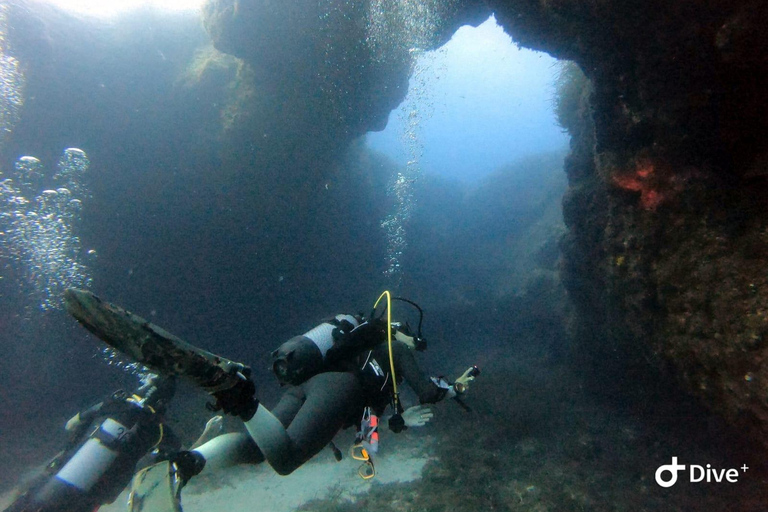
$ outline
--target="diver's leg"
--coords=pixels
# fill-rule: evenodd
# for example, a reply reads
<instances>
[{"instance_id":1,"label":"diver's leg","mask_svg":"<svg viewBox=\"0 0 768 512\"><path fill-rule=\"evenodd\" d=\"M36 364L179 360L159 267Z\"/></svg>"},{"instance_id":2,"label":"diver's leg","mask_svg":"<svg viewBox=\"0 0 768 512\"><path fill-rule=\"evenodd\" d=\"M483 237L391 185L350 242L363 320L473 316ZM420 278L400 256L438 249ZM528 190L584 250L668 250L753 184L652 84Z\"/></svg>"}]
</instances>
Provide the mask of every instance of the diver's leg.
<instances>
[{"instance_id":1,"label":"diver's leg","mask_svg":"<svg viewBox=\"0 0 768 512\"><path fill-rule=\"evenodd\" d=\"M245 422L246 428L272 467L281 475L289 474L329 444L346 420L361 404L362 391L356 377L350 373L338 373L334 372L316 375L300 386L304 396L303 403L287 429L277 416L260 404L252 418Z\"/></svg>"},{"instance_id":2,"label":"diver's leg","mask_svg":"<svg viewBox=\"0 0 768 512\"><path fill-rule=\"evenodd\" d=\"M357 377L350 373L324 373L308 381L302 386L306 395L306 399L301 409L288 428L288 433L292 440L307 454L306 461L327 446L349 418L359 410L362 410L363 393Z\"/></svg>"},{"instance_id":3,"label":"diver's leg","mask_svg":"<svg viewBox=\"0 0 768 512\"><path fill-rule=\"evenodd\" d=\"M254 464L262 462L264 458L260 451L249 435L242 433L228 433L216 437L191 451L198 453L204 458L205 462L202 473L203 474L223 468L241 464L249 463Z\"/></svg>"},{"instance_id":4,"label":"diver's leg","mask_svg":"<svg viewBox=\"0 0 768 512\"><path fill-rule=\"evenodd\" d=\"M191 451L201 455L204 461L202 472L203 474L223 468L246 463L256 464L264 461L264 456L250 436L244 433L230 433L217 436L206 442L194 447ZM272 413L285 425L289 425L301 407L305 398L304 391L298 387L290 388L282 397Z\"/></svg>"},{"instance_id":5,"label":"diver's leg","mask_svg":"<svg viewBox=\"0 0 768 512\"><path fill-rule=\"evenodd\" d=\"M181 489L193 477L203 472L207 473L222 468L244 463L258 463L265 459L251 438L246 433L231 433L218 436L191 451L180 451L168 460L164 460L141 470L134 476L129 495L128 508L130 512L177 512L181 511L180 498Z\"/></svg>"},{"instance_id":6,"label":"diver's leg","mask_svg":"<svg viewBox=\"0 0 768 512\"><path fill-rule=\"evenodd\" d=\"M271 411L272 415L278 419L285 428L289 426L296 416L306 400L306 395L302 386L292 386L287 388L286 392L282 395L279 401Z\"/></svg>"}]
</instances>

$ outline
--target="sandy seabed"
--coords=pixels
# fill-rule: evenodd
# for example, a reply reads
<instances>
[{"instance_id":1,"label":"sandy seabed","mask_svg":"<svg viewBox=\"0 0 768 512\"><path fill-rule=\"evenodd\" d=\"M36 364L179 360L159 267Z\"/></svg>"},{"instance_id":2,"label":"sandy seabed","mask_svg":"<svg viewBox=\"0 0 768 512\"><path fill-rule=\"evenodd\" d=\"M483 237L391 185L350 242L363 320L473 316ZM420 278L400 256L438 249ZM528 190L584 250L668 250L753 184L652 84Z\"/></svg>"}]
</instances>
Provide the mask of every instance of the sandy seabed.
<instances>
[{"instance_id":1,"label":"sandy seabed","mask_svg":"<svg viewBox=\"0 0 768 512\"><path fill-rule=\"evenodd\" d=\"M416 433L407 435L395 435L388 432L382 433L381 451L373 456L377 475L371 480L362 480L357 473L360 462L351 458L348 452L354 438L351 432L342 432L335 441L344 454L343 460L337 463L330 449L324 450L289 476L280 476L266 464L251 466L245 465L226 469L211 475L193 478L182 493L184 512L219 512L254 511L291 512L312 499L341 498L352 500L368 492L372 485L412 481L420 478L425 464L433 458L430 452L435 440L426 431L428 427ZM114 503L100 508L99 512L125 512L127 499L125 491ZM0 511L11 503L13 492L0 496Z\"/></svg>"}]
</instances>

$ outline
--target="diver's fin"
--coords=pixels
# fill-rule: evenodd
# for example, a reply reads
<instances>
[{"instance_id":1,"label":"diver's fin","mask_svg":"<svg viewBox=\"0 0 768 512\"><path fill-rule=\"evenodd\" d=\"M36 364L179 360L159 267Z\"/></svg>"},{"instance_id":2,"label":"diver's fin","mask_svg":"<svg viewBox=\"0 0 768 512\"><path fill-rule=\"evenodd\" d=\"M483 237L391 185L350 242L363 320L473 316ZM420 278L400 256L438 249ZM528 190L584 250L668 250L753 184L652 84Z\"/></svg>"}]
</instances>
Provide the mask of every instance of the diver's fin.
<instances>
[{"instance_id":1,"label":"diver's fin","mask_svg":"<svg viewBox=\"0 0 768 512\"><path fill-rule=\"evenodd\" d=\"M70 288L64 292L64 300L67 310L87 329L110 346L140 363L166 375L179 375L190 379L211 394L234 387L250 375L251 369L244 365L206 351L189 344L163 329L120 307L102 300L89 291Z\"/></svg>"},{"instance_id":2,"label":"diver's fin","mask_svg":"<svg viewBox=\"0 0 768 512\"><path fill-rule=\"evenodd\" d=\"M182 512L180 493L182 485L177 477L174 466L168 461L164 461L143 469L136 473L133 478L128 500L128 511L133 512Z\"/></svg>"}]
</instances>

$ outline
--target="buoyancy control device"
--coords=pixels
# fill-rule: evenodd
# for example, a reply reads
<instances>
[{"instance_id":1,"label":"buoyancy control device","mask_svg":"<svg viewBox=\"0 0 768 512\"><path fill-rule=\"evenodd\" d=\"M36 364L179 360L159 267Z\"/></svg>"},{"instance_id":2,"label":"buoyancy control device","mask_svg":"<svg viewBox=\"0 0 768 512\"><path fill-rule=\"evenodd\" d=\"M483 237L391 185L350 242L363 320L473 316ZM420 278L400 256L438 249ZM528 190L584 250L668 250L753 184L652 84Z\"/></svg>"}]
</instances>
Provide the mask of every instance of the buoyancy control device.
<instances>
[{"instance_id":1,"label":"buoyancy control device","mask_svg":"<svg viewBox=\"0 0 768 512\"><path fill-rule=\"evenodd\" d=\"M272 353L272 369L281 384L298 385L317 374L327 371L340 361L348 360L367 350L371 350L382 342L387 341L388 332L387 321L391 322L391 316L387 320L372 313L369 319L364 319L359 316L341 314L326 320L306 333L288 340ZM415 342L415 350L424 350L427 345L421 335L421 326L423 315L421 308L412 301L397 297L392 299L409 303L418 309L420 316L417 336L410 336ZM400 324L392 324L391 329L400 330L410 335L409 328Z\"/></svg>"},{"instance_id":2,"label":"buoyancy control device","mask_svg":"<svg viewBox=\"0 0 768 512\"><path fill-rule=\"evenodd\" d=\"M315 375L324 372L335 363L360 352L381 342L384 325L379 322L367 322L356 316L340 314L323 322L304 334L291 338L272 353L273 361L272 368L281 384L299 385Z\"/></svg>"},{"instance_id":3,"label":"buoyancy control device","mask_svg":"<svg viewBox=\"0 0 768 512\"><path fill-rule=\"evenodd\" d=\"M31 488L18 499L7 511L18 512L74 512L92 510L93 506L114 499L122 489L125 480L129 481L138 459L159 443L162 437L162 428L160 424L158 439L143 443L139 438L142 426L159 420L154 416L167 405L175 391L175 380L150 374L150 378L131 396L121 391L116 392L99 410L106 416L83 442L81 434L76 434L74 447L63 452L49 464L47 471L50 476ZM125 457L125 468L119 468L115 465ZM81 432L89 426L90 420L77 428ZM115 482L104 482L106 475L115 478Z\"/></svg>"}]
</instances>

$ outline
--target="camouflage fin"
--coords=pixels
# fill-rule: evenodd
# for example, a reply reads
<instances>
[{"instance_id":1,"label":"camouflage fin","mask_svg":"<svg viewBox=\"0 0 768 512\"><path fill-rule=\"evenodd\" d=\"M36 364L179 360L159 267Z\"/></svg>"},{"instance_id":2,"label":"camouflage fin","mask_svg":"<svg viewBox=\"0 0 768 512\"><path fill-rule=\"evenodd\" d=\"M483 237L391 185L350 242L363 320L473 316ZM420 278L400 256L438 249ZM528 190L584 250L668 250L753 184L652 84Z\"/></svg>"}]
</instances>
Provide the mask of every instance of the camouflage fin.
<instances>
[{"instance_id":1,"label":"camouflage fin","mask_svg":"<svg viewBox=\"0 0 768 512\"><path fill-rule=\"evenodd\" d=\"M175 467L168 461L164 461L143 469L136 473L133 478L128 500L128 511L133 512L182 512L180 492L182 486L176 475Z\"/></svg>"},{"instance_id":2,"label":"camouflage fin","mask_svg":"<svg viewBox=\"0 0 768 512\"><path fill-rule=\"evenodd\" d=\"M176 375L188 378L211 394L234 387L250 375L251 368L196 347L138 316L120 307L105 301L88 291L71 288L65 291L64 300L67 310L89 331L113 348L142 364L165 375Z\"/></svg>"}]
</instances>

